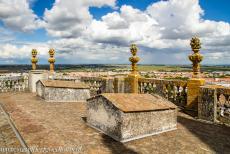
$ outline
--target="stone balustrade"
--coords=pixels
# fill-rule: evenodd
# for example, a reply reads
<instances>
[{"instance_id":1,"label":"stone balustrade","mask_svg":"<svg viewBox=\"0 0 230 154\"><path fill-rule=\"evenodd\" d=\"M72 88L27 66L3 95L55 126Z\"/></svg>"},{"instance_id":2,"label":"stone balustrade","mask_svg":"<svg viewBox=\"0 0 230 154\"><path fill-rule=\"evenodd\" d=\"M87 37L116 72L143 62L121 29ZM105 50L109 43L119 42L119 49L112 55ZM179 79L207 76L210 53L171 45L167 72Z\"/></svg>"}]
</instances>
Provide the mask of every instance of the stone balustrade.
<instances>
[{"instance_id":1,"label":"stone balustrade","mask_svg":"<svg viewBox=\"0 0 230 154\"><path fill-rule=\"evenodd\" d=\"M201 119L213 122L222 123L224 123L230 125L230 88L216 85L209 85L207 86L202 86L200 89L200 93L198 101L198 117Z\"/></svg>"},{"instance_id":2,"label":"stone balustrade","mask_svg":"<svg viewBox=\"0 0 230 154\"><path fill-rule=\"evenodd\" d=\"M187 98L187 81L175 80L169 80L150 78L152 79L143 78L139 78L138 82L139 86L139 93L146 93L153 94L157 94L167 99L175 104L180 107L184 107L183 108L186 106Z\"/></svg>"},{"instance_id":3,"label":"stone balustrade","mask_svg":"<svg viewBox=\"0 0 230 154\"><path fill-rule=\"evenodd\" d=\"M60 76L53 76L48 79L59 80L65 80L79 82L79 81L82 82L87 83L85 84L89 85L90 89L90 95L93 96L94 96L103 92L114 92L113 87L113 78L94 77L76 77Z\"/></svg>"},{"instance_id":4,"label":"stone balustrade","mask_svg":"<svg viewBox=\"0 0 230 154\"><path fill-rule=\"evenodd\" d=\"M20 76L4 77L0 78L0 90L1 94L3 92L11 92L24 91L28 90L28 76L26 75L22 75L24 76Z\"/></svg>"},{"instance_id":5,"label":"stone balustrade","mask_svg":"<svg viewBox=\"0 0 230 154\"><path fill-rule=\"evenodd\" d=\"M88 86L89 84L90 90L90 95L93 96L99 94L103 92L105 92L106 84L106 80L105 78L95 77L81 77L80 81L86 83Z\"/></svg>"},{"instance_id":6,"label":"stone balustrade","mask_svg":"<svg viewBox=\"0 0 230 154\"><path fill-rule=\"evenodd\" d=\"M228 87L224 88L218 88L216 89L217 99L217 105L216 109L217 115L217 120L221 122L230 124L230 88L226 88Z\"/></svg>"}]
</instances>

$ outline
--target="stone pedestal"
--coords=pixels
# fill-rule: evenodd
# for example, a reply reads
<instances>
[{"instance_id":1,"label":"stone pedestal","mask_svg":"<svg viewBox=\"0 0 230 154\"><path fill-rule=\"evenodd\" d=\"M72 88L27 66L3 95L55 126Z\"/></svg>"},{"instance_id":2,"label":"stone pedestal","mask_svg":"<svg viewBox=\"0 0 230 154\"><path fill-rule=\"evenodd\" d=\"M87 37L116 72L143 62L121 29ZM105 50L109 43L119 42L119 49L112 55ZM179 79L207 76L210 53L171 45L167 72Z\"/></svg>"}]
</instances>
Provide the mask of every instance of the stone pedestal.
<instances>
[{"instance_id":1,"label":"stone pedestal","mask_svg":"<svg viewBox=\"0 0 230 154\"><path fill-rule=\"evenodd\" d=\"M158 95L142 94L133 94L109 93L105 93L101 95L98 95L87 100L87 124L92 127L102 132L116 140L121 142L125 142L144 137L176 129L177 121L177 107L173 104L167 100L163 98Z\"/></svg>"},{"instance_id":2,"label":"stone pedestal","mask_svg":"<svg viewBox=\"0 0 230 154\"><path fill-rule=\"evenodd\" d=\"M138 73L131 73L131 75L130 73L126 79L125 77L125 92L128 93L138 93L138 80L140 76Z\"/></svg>"},{"instance_id":3,"label":"stone pedestal","mask_svg":"<svg viewBox=\"0 0 230 154\"><path fill-rule=\"evenodd\" d=\"M197 110L198 106L198 98L200 90L201 89L199 88L205 84L205 80L204 79L196 78L191 78L193 79L189 79L187 85L187 103L186 107L187 109L191 109L197 111L198 109Z\"/></svg>"},{"instance_id":4,"label":"stone pedestal","mask_svg":"<svg viewBox=\"0 0 230 154\"><path fill-rule=\"evenodd\" d=\"M29 73L29 91L34 93L35 91L36 93L36 82L40 80L44 80L48 79L48 72L45 70L31 70Z\"/></svg>"}]
</instances>

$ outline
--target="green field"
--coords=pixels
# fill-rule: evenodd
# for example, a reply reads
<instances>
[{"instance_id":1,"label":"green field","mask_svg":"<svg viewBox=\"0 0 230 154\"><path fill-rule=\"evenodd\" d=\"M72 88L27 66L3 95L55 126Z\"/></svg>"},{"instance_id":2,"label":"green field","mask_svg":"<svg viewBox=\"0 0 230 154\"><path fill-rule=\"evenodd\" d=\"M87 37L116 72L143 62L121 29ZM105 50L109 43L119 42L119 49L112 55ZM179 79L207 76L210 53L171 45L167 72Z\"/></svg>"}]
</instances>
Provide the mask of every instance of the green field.
<instances>
[{"instance_id":1,"label":"green field","mask_svg":"<svg viewBox=\"0 0 230 154\"><path fill-rule=\"evenodd\" d=\"M75 66L73 66L61 69L60 72L67 72L78 71L82 71L86 72L93 71L93 72L100 71L104 72L107 71L121 72L126 71L130 71L131 67L130 65L87 65L83 67ZM191 65L138 65L138 70L141 71L147 72L154 71L160 71L165 72L163 71L172 72L185 72L192 71L192 69ZM221 71L230 71L230 66L202 66L201 69L202 72L206 72Z\"/></svg>"}]
</instances>

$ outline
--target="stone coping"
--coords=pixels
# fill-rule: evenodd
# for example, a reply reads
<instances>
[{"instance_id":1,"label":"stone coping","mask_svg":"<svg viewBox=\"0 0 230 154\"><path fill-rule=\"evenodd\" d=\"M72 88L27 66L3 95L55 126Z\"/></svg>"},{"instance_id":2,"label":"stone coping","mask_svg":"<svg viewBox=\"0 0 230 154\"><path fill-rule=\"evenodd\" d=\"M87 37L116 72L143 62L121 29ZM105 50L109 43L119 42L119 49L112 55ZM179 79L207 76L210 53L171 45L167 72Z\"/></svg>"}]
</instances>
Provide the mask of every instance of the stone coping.
<instances>
[{"instance_id":1,"label":"stone coping","mask_svg":"<svg viewBox=\"0 0 230 154\"><path fill-rule=\"evenodd\" d=\"M67 81L61 80L39 80L38 82L40 81L45 87L49 87L60 88L65 88L80 89L89 89L90 87L84 83L82 82Z\"/></svg>"},{"instance_id":2,"label":"stone coping","mask_svg":"<svg viewBox=\"0 0 230 154\"><path fill-rule=\"evenodd\" d=\"M104 97L116 107L120 110L126 113L129 112L135 112L150 111L163 110L172 109L176 109L177 107L173 104L167 100L158 95L154 94L155 95L145 94L135 94L113 93L104 93L100 95L98 95L87 100L89 101L95 98L100 97Z\"/></svg>"},{"instance_id":3,"label":"stone coping","mask_svg":"<svg viewBox=\"0 0 230 154\"><path fill-rule=\"evenodd\" d=\"M37 74L49 72L46 70L30 70L29 73Z\"/></svg>"}]
</instances>

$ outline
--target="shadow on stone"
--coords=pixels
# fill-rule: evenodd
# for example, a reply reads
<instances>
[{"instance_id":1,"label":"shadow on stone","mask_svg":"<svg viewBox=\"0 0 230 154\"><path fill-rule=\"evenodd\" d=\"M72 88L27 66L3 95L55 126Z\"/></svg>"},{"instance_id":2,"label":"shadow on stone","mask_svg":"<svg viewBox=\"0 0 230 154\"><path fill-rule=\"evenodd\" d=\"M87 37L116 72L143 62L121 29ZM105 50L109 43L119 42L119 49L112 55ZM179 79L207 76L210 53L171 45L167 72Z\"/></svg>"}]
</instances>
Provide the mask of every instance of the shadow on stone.
<instances>
[{"instance_id":1,"label":"shadow on stone","mask_svg":"<svg viewBox=\"0 0 230 154\"><path fill-rule=\"evenodd\" d=\"M86 123L87 121L87 117L81 117L84 122Z\"/></svg>"},{"instance_id":2,"label":"shadow on stone","mask_svg":"<svg viewBox=\"0 0 230 154\"><path fill-rule=\"evenodd\" d=\"M124 144L114 140L110 137L104 134L102 134L103 141L104 145L106 145L110 150L112 154L138 154L138 152L136 152L133 150L125 146Z\"/></svg>"},{"instance_id":3,"label":"shadow on stone","mask_svg":"<svg viewBox=\"0 0 230 154\"><path fill-rule=\"evenodd\" d=\"M210 124L201 122L191 119L180 116L178 116L178 123L182 124L185 127L193 134L199 138L202 142L208 145L211 149L217 153L225 154L230 153L230 139L229 141L230 133L230 127L219 125Z\"/></svg>"}]
</instances>

